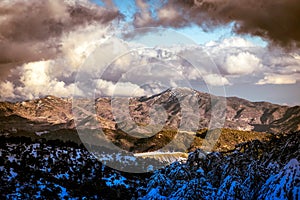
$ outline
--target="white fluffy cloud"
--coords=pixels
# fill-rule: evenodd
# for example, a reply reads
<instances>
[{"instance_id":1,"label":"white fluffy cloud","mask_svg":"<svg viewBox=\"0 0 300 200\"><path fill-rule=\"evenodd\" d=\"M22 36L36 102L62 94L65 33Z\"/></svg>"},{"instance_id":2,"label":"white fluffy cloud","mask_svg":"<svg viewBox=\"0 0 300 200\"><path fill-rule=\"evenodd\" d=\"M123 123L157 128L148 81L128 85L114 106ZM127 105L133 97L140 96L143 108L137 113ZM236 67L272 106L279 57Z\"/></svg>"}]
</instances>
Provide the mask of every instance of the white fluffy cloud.
<instances>
[{"instance_id":1,"label":"white fluffy cloud","mask_svg":"<svg viewBox=\"0 0 300 200\"><path fill-rule=\"evenodd\" d=\"M254 72L258 71L263 67L260 55L263 47L259 47L242 38L234 37L232 38L228 38L221 40L217 42L210 42L206 44L203 48L207 51L222 73L222 74L230 76L233 75L241 76L250 74Z\"/></svg>"},{"instance_id":2,"label":"white fluffy cloud","mask_svg":"<svg viewBox=\"0 0 300 200\"><path fill-rule=\"evenodd\" d=\"M290 54L279 52L270 52L267 57L264 61L264 65L266 66L263 74L263 78L259 79L256 84L261 85L268 84L283 85L292 84L296 84L300 79L300 60L298 56L298 54Z\"/></svg>"},{"instance_id":3,"label":"white fluffy cloud","mask_svg":"<svg viewBox=\"0 0 300 200\"><path fill-rule=\"evenodd\" d=\"M89 25L64 34L61 38L61 45L60 54L54 59L37 61L35 62L29 62L16 68L11 71L11 76L14 82L6 81L0 82L1 96L1 100L22 99L29 99L38 98L49 94L62 97L69 97L73 95L79 95L83 92L75 85L75 77L77 70L84 62L91 52L95 50L101 42L103 42L110 35L111 25L106 26L99 24L91 24ZM87 72L90 69L86 69Z\"/></svg>"},{"instance_id":4,"label":"white fluffy cloud","mask_svg":"<svg viewBox=\"0 0 300 200\"><path fill-rule=\"evenodd\" d=\"M220 49L231 48L242 48L255 47L255 45L249 41L246 40L246 39L239 37L232 37L228 38L224 38L223 40L219 41L211 41L204 45L207 47L216 47Z\"/></svg>"},{"instance_id":5,"label":"white fluffy cloud","mask_svg":"<svg viewBox=\"0 0 300 200\"><path fill-rule=\"evenodd\" d=\"M298 82L300 78L299 71L300 73L300 59L297 53L289 54L279 49L275 50L269 49L265 47L256 46L250 42L242 38L233 37L221 40L218 42L209 42L203 47L210 55L213 60L219 68L221 73L230 83L235 84L243 83L260 85L267 84L294 84Z\"/></svg>"},{"instance_id":6,"label":"white fluffy cloud","mask_svg":"<svg viewBox=\"0 0 300 200\"><path fill-rule=\"evenodd\" d=\"M0 96L0 100L12 99L15 98L14 89L14 85L13 83L9 81L4 81L6 82L1 82L0 85L0 89L1 93Z\"/></svg>"},{"instance_id":7,"label":"white fluffy cloud","mask_svg":"<svg viewBox=\"0 0 300 200\"><path fill-rule=\"evenodd\" d=\"M277 74L271 74L267 75L262 79L257 82L258 85L271 84L294 84L298 82L296 81L300 81L300 75L298 74L285 75Z\"/></svg>"},{"instance_id":8,"label":"white fluffy cloud","mask_svg":"<svg viewBox=\"0 0 300 200\"><path fill-rule=\"evenodd\" d=\"M212 86L219 86L230 85L230 83L226 78L221 76L218 74L208 74L210 75L205 75L204 77L204 81L208 84Z\"/></svg>"},{"instance_id":9,"label":"white fluffy cloud","mask_svg":"<svg viewBox=\"0 0 300 200\"><path fill-rule=\"evenodd\" d=\"M242 52L235 55L231 55L226 58L225 66L224 64L223 67L226 71L228 74L237 75L243 75L250 74L257 70L261 68L261 66L260 59L254 55L249 53L250 52Z\"/></svg>"},{"instance_id":10,"label":"white fluffy cloud","mask_svg":"<svg viewBox=\"0 0 300 200\"><path fill-rule=\"evenodd\" d=\"M141 96L145 95L145 91L138 85L134 84L130 82L122 82L114 83L110 81L106 81L101 79L97 80L96 81L96 93L99 93L100 97L101 95L110 96Z\"/></svg>"},{"instance_id":11,"label":"white fluffy cloud","mask_svg":"<svg viewBox=\"0 0 300 200\"><path fill-rule=\"evenodd\" d=\"M20 85L16 86L14 90L14 96L24 99L29 99L36 98L50 94L54 94L63 97L67 97L73 95L76 88L75 84L73 83L67 85L63 80L59 80L55 77L51 77L50 69L54 68L56 63L52 59L47 61L43 61L33 62L25 64L18 69L21 75L19 81L20 79Z\"/></svg>"},{"instance_id":12,"label":"white fluffy cloud","mask_svg":"<svg viewBox=\"0 0 300 200\"><path fill-rule=\"evenodd\" d=\"M111 26L107 26L96 24L92 24L88 26L77 30L72 32L67 33L62 36L61 49L63 55L62 56L65 61L72 70L76 69L83 64L85 60L89 55L91 53L104 41L111 35L112 30Z\"/></svg>"}]
</instances>

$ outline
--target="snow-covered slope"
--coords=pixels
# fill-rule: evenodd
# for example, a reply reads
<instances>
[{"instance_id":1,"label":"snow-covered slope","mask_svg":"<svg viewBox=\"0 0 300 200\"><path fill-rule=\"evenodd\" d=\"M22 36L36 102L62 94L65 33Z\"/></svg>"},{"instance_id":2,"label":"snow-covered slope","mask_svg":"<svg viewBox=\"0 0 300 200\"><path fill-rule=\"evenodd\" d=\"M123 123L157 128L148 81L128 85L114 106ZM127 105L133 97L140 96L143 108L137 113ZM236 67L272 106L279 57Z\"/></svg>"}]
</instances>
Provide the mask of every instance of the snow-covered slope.
<instances>
[{"instance_id":1,"label":"snow-covered slope","mask_svg":"<svg viewBox=\"0 0 300 200\"><path fill-rule=\"evenodd\" d=\"M153 174L148 182L145 196L141 199L176 199L180 200L189 199L228 199L232 200L239 199L264 199L269 200L273 199L288 200L299 200L300 194L300 164L299 166L300 154L299 146L300 138L300 132L298 132L287 136L273 139L267 143L262 143L258 141L249 142L238 146L235 151L226 153L212 153L205 155L205 152L198 150L191 154L186 163L175 163L161 170L157 171Z\"/></svg>"}]
</instances>

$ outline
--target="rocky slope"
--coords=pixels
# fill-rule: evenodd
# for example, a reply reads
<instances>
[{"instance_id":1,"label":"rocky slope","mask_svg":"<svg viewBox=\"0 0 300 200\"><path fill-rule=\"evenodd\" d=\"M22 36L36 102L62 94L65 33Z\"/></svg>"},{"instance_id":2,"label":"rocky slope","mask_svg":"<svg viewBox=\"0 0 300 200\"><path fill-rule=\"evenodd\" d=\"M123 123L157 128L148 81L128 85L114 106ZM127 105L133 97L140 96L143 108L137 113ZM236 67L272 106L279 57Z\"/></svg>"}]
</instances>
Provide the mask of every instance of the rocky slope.
<instances>
[{"instance_id":1,"label":"rocky slope","mask_svg":"<svg viewBox=\"0 0 300 200\"><path fill-rule=\"evenodd\" d=\"M72 99L59 98L52 96L48 96L44 98L28 101L12 103L8 102L0 102L0 130L3 131L15 132L19 130L30 131L38 131L66 129L75 129L74 116L76 112L77 126L95 128L90 125L91 119L95 117L91 112L91 108L87 108L87 105L92 107L96 115L96 120L100 123L102 128L113 130L117 128L126 132L134 130L141 132L140 126L144 132L155 132L157 128L167 127L173 129L180 127L192 127L196 130L208 127L211 121L212 115L217 115L225 118L223 127L232 129L263 132L278 133L283 133L300 130L300 106L291 107L278 105L265 102L252 102L242 99L234 97L226 98L226 105L221 102L225 98L220 98L196 91L189 91L185 89L170 90L170 89L158 94L150 97L130 98L127 104L114 102L114 105L121 106L112 111L111 105L112 101L108 98L99 98L94 101L94 105L89 105L84 99L76 100L77 103L72 111ZM154 106L161 106L164 112L158 112L151 115ZM183 112L188 112L190 119L200 119L198 120L183 120L184 117ZM158 127L153 121L159 123L162 119L166 119ZM130 115L125 113L129 110ZM117 120L115 115L120 116ZM116 119L119 123L116 126Z\"/></svg>"}]
</instances>

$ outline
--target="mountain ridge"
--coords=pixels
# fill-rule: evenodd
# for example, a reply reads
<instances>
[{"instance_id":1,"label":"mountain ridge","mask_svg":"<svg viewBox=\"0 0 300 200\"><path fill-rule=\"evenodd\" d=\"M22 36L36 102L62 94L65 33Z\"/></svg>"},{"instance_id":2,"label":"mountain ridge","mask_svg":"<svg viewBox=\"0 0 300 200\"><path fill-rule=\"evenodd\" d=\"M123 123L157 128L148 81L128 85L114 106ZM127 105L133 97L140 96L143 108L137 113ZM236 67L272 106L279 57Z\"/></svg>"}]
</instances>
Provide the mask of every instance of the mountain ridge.
<instances>
[{"instance_id":1,"label":"mountain ridge","mask_svg":"<svg viewBox=\"0 0 300 200\"><path fill-rule=\"evenodd\" d=\"M218 106L218 102L214 102L212 98L216 96L194 90L192 89L193 97L185 93L187 89L169 89L158 94L147 97L138 97L128 98L129 106L123 107L125 111L129 108L129 112L134 123L128 123L125 119L117 124L111 106L112 100L107 97L103 97L95 99L95 108L97 120L100 122L102 128L113 129L113 130L121 127L126 130L133 129L142 124L149 124L151 120L149 113L154 105L162 105L168 116L166 122L166 126L174 128L178 128L180 124L182 116L181 112L183 107L191 105L199 110L192 114L201 116L199 123L192 124L197 129L207 128L209 125L213 107ZM76 129L75 122L78 116L74 116L74 98L72 106L72 98L61 98L49 95L43 98L12 103L13 102L0 102L0 130L4 131L13 130L37 131L67 129ZM267 102L253 102L237 97L220 97L226 99L225 117L224 128L228 128L249 131L253 131L275 133L285 133L300 130L300 106L284 106ZM185 105L184 100L190 105ZM174 96L174 92L177 92L177 96ZM117 112L122 112L122 108Z\"/></svg>"}]
</instances>

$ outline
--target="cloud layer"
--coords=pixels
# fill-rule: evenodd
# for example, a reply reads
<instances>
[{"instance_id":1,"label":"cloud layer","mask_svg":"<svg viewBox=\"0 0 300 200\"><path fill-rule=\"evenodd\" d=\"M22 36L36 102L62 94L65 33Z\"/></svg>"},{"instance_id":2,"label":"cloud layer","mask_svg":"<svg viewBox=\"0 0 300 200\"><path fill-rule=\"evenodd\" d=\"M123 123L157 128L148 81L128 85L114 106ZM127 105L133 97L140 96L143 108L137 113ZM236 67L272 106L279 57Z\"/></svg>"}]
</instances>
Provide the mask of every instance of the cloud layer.
<instances>
[{"instance_id":1,"label":"cloud layer","mask_svg":"<svg viewBox=\"0 0 300 200\"><path fill-rule=\"evenodd\" d=\"M198 86L207 85L214 87L245 83L254 85L277 84L294 84L300 81L300 75L299 71L300 61L298 54L287 54L281 51L271 51L267 48L254 45L243 38L228 38L201 46L197 45L177 46L170 47L166 50L156 47L152 49L143 49L141 44L129 43L119 38L111 37L107 40L105 36L111 29L103 29L95 25L91 25L82 30L73 31L62 37L62 47L61 57L40 61L30 62L22 65L13 70L10 77L0 83L1 95L1 100L26 99L36 98L50 94L58 96L89 95L109 96L113 95L130 96L141 96L160 92L170 87L189 87L193 80L197 82ZM86 62L86 58L102 43L91 62ZM114 57L113 51L121 53L128 52L120 57ZM79 79L75 79L77 72L80 76ZM137 46L137 50L131 51Z\"/></svg>"},{"instance_id":2,"label":"cloud layer","mask_svg":"<svg viewBox=\"0 0 300 200\"><path fill-rule=\"evenodd\" d=\"M103 40L111 34L112 26L113 21L120 20L122 16L117 9L100 7L87 0L66 1L58 0L47 0L43 1L33 0L28 1L16 0L0 1L0 49L2 49L0 56L0 84L1 94L0 94L2 100L27 99L35 98L49 94L53 94L59 96L71 96L76 88L74 84L74 79L77 68L82 64L85 59L96 47Z\"/></svg>"},{"instance_id":3,"label":"cloud layer","mask_svg":"<svg viewBox=\"0 0 300 200\"><path fill-rule=\"evenodd\" d=\"M61 37L65 34L86 26L92 23L103 24L107 24L113 20L121 16L117 9L106 9L95 5L86 0L80 1L46 0L45 1L33 0L27 1L19 0L13 0L9 1L0 1L0 47L1 51L0 58L0 64L11 63L17 63L17 64L44 59L54 58L61 50Z\"/></svg>"},{"instance_id":4,"label":"cloud layer","mask_svg":"<svg viewBox=\"0 0 300 200\"><path fill-rule=\"evenodd\" d=\"M75 84L76 74L79 68L84 78L91 81L87 83L96 88L95 93L102 96L119 95L146 95L160 92L170 87L187 86L191 83L197 83L199 87L206 84L216 87L223 86L234 86L242 83L249 84L259 87L266 84L279 85L296 84L300 82L300 55L298 51L286 52L280 48L271 48L258 46L240 37L223 38L218 41L211 41L204 45L176 44L166 50L162 46L158 46L151 50L143 49L144 45L130 37L122 37L116 33L124 21L120 21L122 15L110 0L105 1L105 8L93 4L87 0L65 1L58 0L41 2L36 0L27 1L14 0L0 2L0 48L5 50L0 53L0 100L19 100L36 98L50 94L63 97L75 95L84 95L85 88ZM229 23L234 20L236 33L249 33L258 36L263 30L263 36L274 43L285 47L298 46L297 27L291 28L295 14L291 11L288 17L288 9L294 5L294 1L288 0L283 3L276 0L272 2L268 0L263 5L258 2L242 0L238 1L232 0L225 1L221 0L181 1L170 0L154 11L152 5L144 0L135 0L138 8L133 24L137 27L149 26L182 27L197 24L207 29ZM178 37L168 31L163 38L164 30L148 32L136 29L133 35L148 35L148 43L168 43L179 40L183 40L184 36ZM110 49L97 55L96 63L102 63L101 68L97 65L80 68L93 51L108 41L112 42L107 44ZM276 24L268 25L271 21L270 16L276 16L283 18L278 21L279 28L285 21L292 20L285 25L285 29L273 30ZM281 38L282 30L294 31L293 35L286 34L286 38ZM267 16L252 13L256 9L262 9ZM106 70L102 76L98 73L104 68L108 63L111 70ZM128 53L115 59L113 52ZM283 13L275 12L279 5L282 5ZM158 62L161 58L165 58L165 63ZM174 59L178 54L183 59ZM132 48L139 49L133 53ZM274 9L267 14L271 7Z\"/></svg>"},{"instance_id":5,"label":"cloud layer","mask_svg":"<svg viewBox=\"0 0 300 200\"><path fill-rule=\"evenodd\" d=\"M153 26L174 27L178 28L195 24L199 25L207 30L217 27L234 23L234 31L239 34L249 34L262 37L269 40L274 44L289 48L294 47L300 47L300 28L299 24L300 14L300 5L298 0L266 0L262 1L252 0L175 0L167 0L164 5L154 8L150 7L151 3L145 0L136 0L136 3L139 9L135 16L135 27Z\"/></svg>"}]
</instances>

